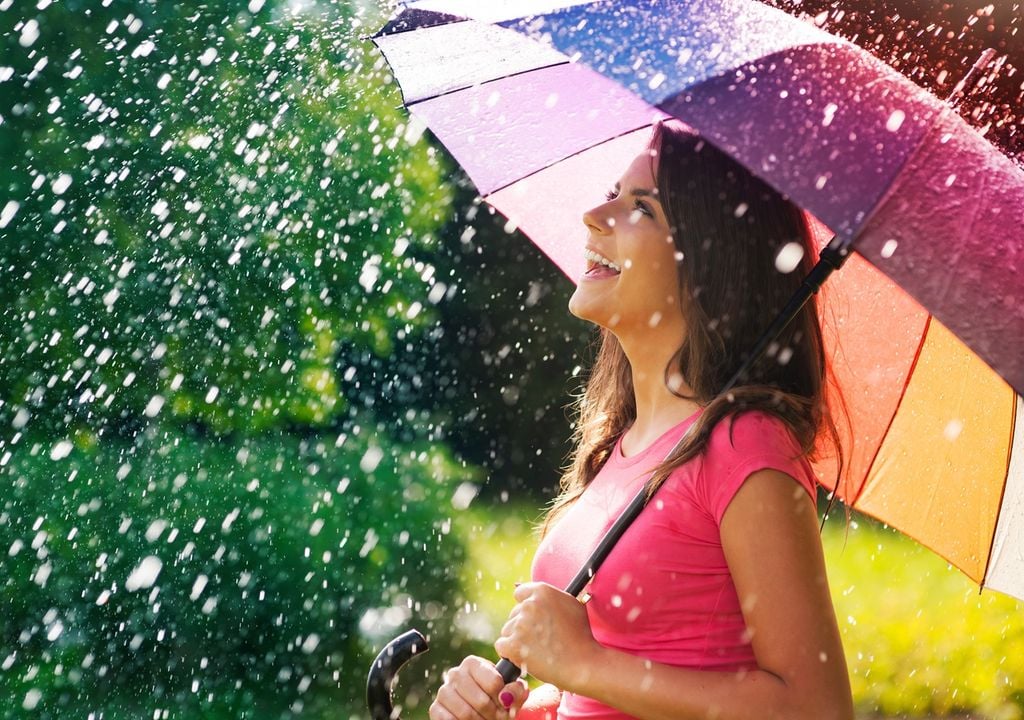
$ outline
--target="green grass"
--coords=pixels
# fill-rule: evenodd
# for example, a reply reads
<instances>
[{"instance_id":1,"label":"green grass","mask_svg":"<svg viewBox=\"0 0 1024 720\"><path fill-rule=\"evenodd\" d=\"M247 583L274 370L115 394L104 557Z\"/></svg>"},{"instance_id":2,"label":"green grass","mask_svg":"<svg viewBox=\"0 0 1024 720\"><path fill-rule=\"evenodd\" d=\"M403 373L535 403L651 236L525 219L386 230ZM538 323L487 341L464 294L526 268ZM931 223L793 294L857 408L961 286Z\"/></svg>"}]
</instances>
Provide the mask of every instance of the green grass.
<instances>
[{"instance_id":1,"label":"green grass","mask_svg":"<svg viewBox=\"0 0 1024 720\"><path fill-rule=\"evenodd\" d=\"M841 630L857 709L863 717L917 717L958 715L995 720L1019 720L1024 717L1024 603L992 591L979 592L977 586L939 557L897 532L855 515L848 529L842 519L825 524L823 540L834 603ZM463 570L473 635L480 639L480 654L493 655L489 649L512 605L513 582L528 579L536 539L531 528L541 509L501 505L495 508L475 507L460 515L455 527L467 543L470 558Z\"/></svg>"}]
</instances>

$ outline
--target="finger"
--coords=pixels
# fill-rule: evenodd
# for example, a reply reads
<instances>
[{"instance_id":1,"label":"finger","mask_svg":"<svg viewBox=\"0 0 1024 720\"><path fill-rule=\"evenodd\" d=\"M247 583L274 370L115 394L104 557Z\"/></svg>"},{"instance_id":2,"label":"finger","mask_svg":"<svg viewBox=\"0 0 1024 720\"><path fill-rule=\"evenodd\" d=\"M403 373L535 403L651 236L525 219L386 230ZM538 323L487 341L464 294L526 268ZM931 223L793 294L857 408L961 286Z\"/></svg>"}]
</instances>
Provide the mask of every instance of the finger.
<instances>
[{"instance_id":1,"label":"finger","mask_svg":"<svg viewBox=\"0 0 1024 720\"><path fill-rule=\"evenodd\" d=\"M507 709L517 709L523 705L529 694L529 688L525 680L520 679L504 686L499 696L502 705Z\"/></svg>"},{"instance_id":2,"label":"finger","mask_svg":"<svg viewBox=\"0 0 1024 720\"><path fill-rule=\"evenodd\" d=\"M521 602L535 592L536 588L540 583L535 583L532 582L528 583L524 583L516 587L513 593L514 600Z\"/></svg>"},{"instance_id":3,"label":"finger","mask_svg":"<svg viewBox=\"0 0 1024 720\"><path fill-rule=\"evenodd\" d=\"M502 637L511 637L518 623L518 618L510 618L502 627L499 635Z\"/></svg>"},{"instance_id":4,"label":"finger","mask_svg":"<svg viewBox=\"0 0 1024 720\"><path fill-rule=\"evenodd\" d=\"M437 701L446 710L458 720L494 720L494 714L493 710L486 715L477 708L472 701L466 698L466 694L472 695L474 689L483 697L482 708L494 708L488 697L479 688L468 689L451 684L447 684L442 686L437 695Z\"/></svg>"},{"instance_id":5,"label":"finger","mask_svg":"<svg viewBox=\"0 0 1024 720\"><path fill-rule=\"evenodd\" d=\"M500 657L507 659L514 664L519 665L515 656L514 645L510 639L506 637L501 637L493 643L495 650Z\"/></svg>"},{"instance_id":6,"label":"finger","mask_svg":"<svg viewBox=\"0 0 1024 720\"><path fill-rule=\"evenodd\" d=\"M473 663L468 664L468 669L472 678L486 693L495 698L500 691L504 687L504 682L494 663L476 656L472 656Z\"/></svg>"},{"instance_id":7,"label":"finger","mask_svg":"<svg viewBox=\"0 0 1024 720\"><path fill-rule=\"evenodd\" d=\"M428 716L430 720L459 720L454 715L437 700L435 700L430 706L428 712Z\"/></svg>"}]
</instances>

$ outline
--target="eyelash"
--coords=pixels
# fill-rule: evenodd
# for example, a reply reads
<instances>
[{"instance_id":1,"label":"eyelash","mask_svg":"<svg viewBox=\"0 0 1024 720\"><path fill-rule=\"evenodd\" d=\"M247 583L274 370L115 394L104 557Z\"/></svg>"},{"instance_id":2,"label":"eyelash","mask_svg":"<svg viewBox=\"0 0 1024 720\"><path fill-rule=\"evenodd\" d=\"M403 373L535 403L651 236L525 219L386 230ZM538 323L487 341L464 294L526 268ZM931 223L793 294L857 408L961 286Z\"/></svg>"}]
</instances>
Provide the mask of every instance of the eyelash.
<instances>
[{"instance_id":1,"label":"eyelash","mask_svg":"<svg viewBox=\"0 0 1024 720\"><path fill-rule=\"evenodd\" d=\"M649 209L639 200L635 200L634 208L644 214L650 217L654 217ZM617 197L617 195L613 189L606 192L605 197L607 201L611 201Z\"/></svg>"}]
</instances>

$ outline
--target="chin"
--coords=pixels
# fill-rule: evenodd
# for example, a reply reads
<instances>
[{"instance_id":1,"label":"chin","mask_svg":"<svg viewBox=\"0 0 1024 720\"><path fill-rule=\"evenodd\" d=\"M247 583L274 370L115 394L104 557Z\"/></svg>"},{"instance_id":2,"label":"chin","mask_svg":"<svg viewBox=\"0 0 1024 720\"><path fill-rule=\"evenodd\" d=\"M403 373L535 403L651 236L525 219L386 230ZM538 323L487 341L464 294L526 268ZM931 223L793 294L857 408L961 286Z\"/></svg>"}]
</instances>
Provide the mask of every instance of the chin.
<instances>
[{"instance_id":1,"label":"chin","mask_svg":"<svg viewBox=\"0 0 1024 720\"><path fill-rule=\"evenodd\" d=\"M602 307L600 302L597 302L595 298L585 298L581 296L580 288L578 287L569 300L568 307L569 312L574 316L580 319L605 328L610 328L610 320L613 313L610 313L606 307Z\"/></svg>"}]
</instances>

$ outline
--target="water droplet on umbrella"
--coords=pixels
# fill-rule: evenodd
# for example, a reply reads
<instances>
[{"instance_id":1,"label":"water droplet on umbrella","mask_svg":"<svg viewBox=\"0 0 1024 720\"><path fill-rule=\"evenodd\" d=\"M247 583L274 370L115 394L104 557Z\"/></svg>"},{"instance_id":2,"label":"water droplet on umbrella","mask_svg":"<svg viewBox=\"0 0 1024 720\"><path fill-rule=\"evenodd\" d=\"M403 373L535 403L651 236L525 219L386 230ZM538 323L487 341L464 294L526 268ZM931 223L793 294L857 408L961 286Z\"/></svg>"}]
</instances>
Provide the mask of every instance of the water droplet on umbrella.
<instances>
[{"instance_id":1,"label":"water droplet on umbrella","mask_svg":"<svg viewBox=\"0 0 1024 720\"><path fill-rule=\"evenodd\" d=\"M948 422L943 431L944 436L947 440L952 441L956 440L960 435L964 426L962 420L953 418Z\"/></svg>"},{"instance_id":2,"label":"water droplet on umbrella","mask_svg":"<svg viewBox=\"0 0 1024 720\"><path fill-rule=\"evenodd\" d=\"M906 115L904 111L897 109L892 112L888 118L886 124L886 129L891 132L897 132L902 125L906 117Z\"/></svg>"}]
</instances>

